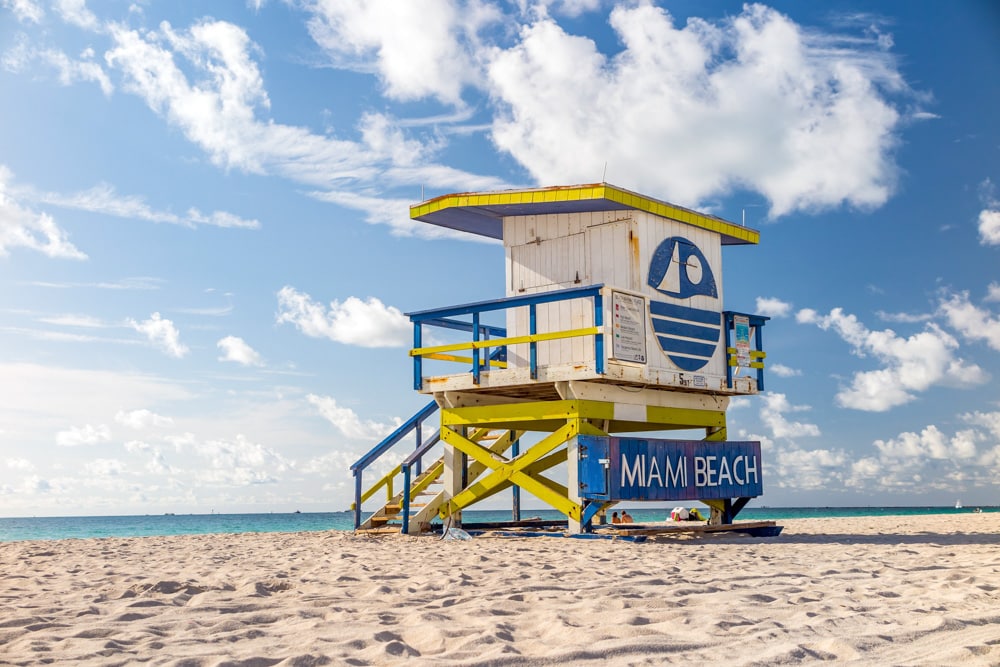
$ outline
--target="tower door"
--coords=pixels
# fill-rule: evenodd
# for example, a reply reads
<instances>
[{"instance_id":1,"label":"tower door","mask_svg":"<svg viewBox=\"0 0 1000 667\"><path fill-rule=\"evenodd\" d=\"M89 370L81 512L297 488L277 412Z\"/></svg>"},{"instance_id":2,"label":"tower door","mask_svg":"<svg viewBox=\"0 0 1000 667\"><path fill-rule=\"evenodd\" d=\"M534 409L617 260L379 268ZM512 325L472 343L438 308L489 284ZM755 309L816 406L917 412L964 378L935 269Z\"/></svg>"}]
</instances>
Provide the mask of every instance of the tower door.
<instances>
[{"instance_id":1,"label":"tower door","mask_svg":"<svg viewBox=\"0 0 1000 667\"><path fill-rule=\"evenodd\" d=\"M639 291L639 240L634 221L627 219L589 227L585 231L585 241L588 265L587 272L590 284L602 283L610 287L633 291Z\"/></svg>"}]
</instances>

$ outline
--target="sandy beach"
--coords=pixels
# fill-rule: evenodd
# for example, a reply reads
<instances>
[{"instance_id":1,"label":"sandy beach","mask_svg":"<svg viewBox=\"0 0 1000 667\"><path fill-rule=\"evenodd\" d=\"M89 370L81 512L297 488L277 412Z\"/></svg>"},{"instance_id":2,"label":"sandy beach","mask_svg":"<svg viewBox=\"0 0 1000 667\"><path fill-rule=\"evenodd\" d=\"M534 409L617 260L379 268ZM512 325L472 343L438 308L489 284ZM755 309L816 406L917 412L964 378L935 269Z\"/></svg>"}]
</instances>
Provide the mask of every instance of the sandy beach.
<instances>
[{"instance_id":1,"label":"sandy beach","mask_svg":"<svg viewBox=\"0 0 1000 667\"><path fill-rule=\"evenodd\" d=\"M3 577L0 619L0 664L308 665L394 665L696 664L755 665L819 662L891 665L1000 665L1000 512L964 515L783 521L784 533L776 538L721 536L659 538L645 543L551 538L478 538L472 541L441 541L433 537L364 536L338 532L188 536L0 543Z\"/></svg>"}]
</instances>

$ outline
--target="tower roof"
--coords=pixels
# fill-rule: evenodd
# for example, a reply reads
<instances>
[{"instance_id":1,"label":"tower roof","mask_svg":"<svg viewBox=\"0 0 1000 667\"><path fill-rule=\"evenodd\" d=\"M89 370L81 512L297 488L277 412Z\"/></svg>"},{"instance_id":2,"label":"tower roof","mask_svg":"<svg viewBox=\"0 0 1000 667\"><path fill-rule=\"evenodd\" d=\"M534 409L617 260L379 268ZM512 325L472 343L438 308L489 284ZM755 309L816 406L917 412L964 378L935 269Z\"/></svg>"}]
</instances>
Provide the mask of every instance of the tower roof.
<instances>
[{"instance_id":1,"label":"tower roof","mask_svg":"<svg viewBox=\"0 0 1000 667\"><path fill-rule=\"evenodd\" d=\"M759 231L709 215L632 192L607 183L595 184L448 194L433 198L410 207L410 218L444 227L498 239L502 239L502 218L509 216L536 215L632 209L646 212L719 233L724 245L759 244Z\"/></svg>"}]
</instances>

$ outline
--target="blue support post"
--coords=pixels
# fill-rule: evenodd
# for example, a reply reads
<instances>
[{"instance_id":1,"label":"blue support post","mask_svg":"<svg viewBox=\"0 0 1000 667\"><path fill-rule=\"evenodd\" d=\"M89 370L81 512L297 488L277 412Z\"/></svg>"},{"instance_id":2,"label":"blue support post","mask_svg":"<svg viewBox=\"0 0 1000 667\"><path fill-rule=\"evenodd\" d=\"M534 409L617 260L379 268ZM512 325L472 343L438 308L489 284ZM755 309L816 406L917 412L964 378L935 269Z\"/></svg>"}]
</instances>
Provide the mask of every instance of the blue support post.
<instances>
[{"instance_id":1,"label":"blue support post","mask_svg":"<svg viewBox=\"0 0 1000 667\"><path fill-rule=\"evenodd\" d=\"M362 485L362 470L359 468L354 470L355 484L355 497L354 520L354 527L356 531L361 526L361 507Z\"/></svg>"},{"instance_id":2,"label":"blue support post","mask_svg":"<svg viewBox=\"0 0 1000 667\"><path fill-rule=\"evenodd\" d=\"M726 350L725 357L726 379L726 386L729 390L733 388L732 368L729 363L730 357L728 350L731 345L731 328L733 325L734 317L733 313L727 312L723 312L725 336L725 346Z\"/></svg>"},{"instance_id":3,"label":"blue support post","mask_svg":"<svg viewBox=\"0 0 1000 667\"><path fill-rule=\"evenodd\" d=\"M520 521L521 519L520 487L515 484L512 487L512 517L514 521ZM519 439L516 439L511 446L511 455L513 459L520 455Z\"/></svg>"},{"instance_id":4,"label":"blue support post","mask_svg":"<svg viewBox=\"0 0 1000 667\"><path fill-rule=\"evenodd\" d=\"M422 432L422 427L423 419L417 422L415 429L415 450L420 450L423 443ZM418 458L415 462L416 470L416 475L419 476L422 472L422 458ZM408 484L404 488L408 488Z\"/></svg>"},{"instance_id":5,"label":"blue support post","mask_svg":"<svg viewBox=\"0 0 1000 667\"><path fill-rule=\"evenodd\" d=\"M411 475L411 470L409 465L403 465L403 493L401 513L402 513L402 525L401 530L402 534L408 534L410 510L410 497Z\"/></svg>"},{"instance_id":6,"label":"blue support post","mask_svg":"<svg viewBox=\"0 0 1000 667\"><path fill-rule=\"evenodd\" d=\"M529 361L530 377L534 380L538 378L537 369L537 343L533 341L529 343ZM533 335L537 333L536 305L533 303L529 305L529 334Z\"/></svg>"},{"instance_id":7,"label":"blue support post","mask_svg":"<svg viewBox=\"0 0 1000 667\"><path fill-rule=\"evenodd\" d=\"M414 389L418 391L422 388L422 356L414 356ZM422 323L419 321L414 321L413 345L415 350L422 347Z\"/></svg>"},{"instance_id":8,"label":"blue support post","mask_svg":"<svg viewBox=\"0 0 1000 667\"><path fill-rule=\"evenodd\" d=\"M478 348L474 347L472 351L473 379L473 383L476 385L480 384L480 374L481 370L480 357L481 352ZM480 335L479 312L472 313L473 337L473 342L478 342L480 339Z\"/></svg>"},{"instance_id":9,"label":"blue support post","mask_svg":"<svg viewBox=\"0 0 1000 667\"><path fill-rule=\"evenodd\" d=\"M594 341L596 362L595 369L598 375L604 375L604 334L600 332L595 335ZM595 327L603 328L603 297L599 291L594 296L594 319Z\"/></svg>"},{"instance_id":10,"label":"blue support post","mask_svg":"<svg viewBox=\"0 0 1000 667\"><path fill-rule=\"evenodd\" d=\"M762 350L762 332L763 322L759 322L755 327L755 343L757 350ZM758 391L764 391L763 372L763 368L757 368L757 385Z\"/></svg>"}]
</instances>

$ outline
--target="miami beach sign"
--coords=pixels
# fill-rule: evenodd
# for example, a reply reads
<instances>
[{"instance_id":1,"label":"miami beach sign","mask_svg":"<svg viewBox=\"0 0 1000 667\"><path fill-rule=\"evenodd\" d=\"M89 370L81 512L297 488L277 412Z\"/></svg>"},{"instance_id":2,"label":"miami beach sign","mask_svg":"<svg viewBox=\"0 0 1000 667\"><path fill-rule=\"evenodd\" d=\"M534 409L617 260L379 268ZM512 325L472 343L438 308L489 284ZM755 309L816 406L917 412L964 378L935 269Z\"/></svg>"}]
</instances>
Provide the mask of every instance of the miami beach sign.
<instances>
[{"instance_id":1,"label":"miami beach sign","mask_svg":"<svg viewBox=\"0 0 1000 667\"><path fill-rule=\"evenodd\" d=\"M760 442L754 441L688 441L600 436L578 436L578 471L581 497L604 500L693 500L759 496L763 492Z\"/></svg>"}]
</instances>

